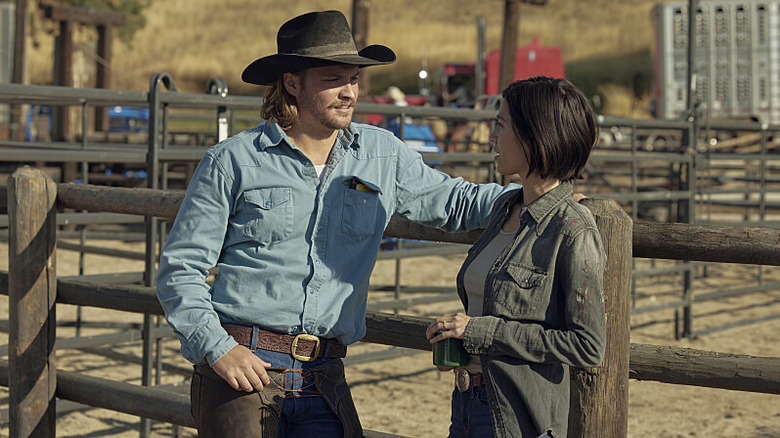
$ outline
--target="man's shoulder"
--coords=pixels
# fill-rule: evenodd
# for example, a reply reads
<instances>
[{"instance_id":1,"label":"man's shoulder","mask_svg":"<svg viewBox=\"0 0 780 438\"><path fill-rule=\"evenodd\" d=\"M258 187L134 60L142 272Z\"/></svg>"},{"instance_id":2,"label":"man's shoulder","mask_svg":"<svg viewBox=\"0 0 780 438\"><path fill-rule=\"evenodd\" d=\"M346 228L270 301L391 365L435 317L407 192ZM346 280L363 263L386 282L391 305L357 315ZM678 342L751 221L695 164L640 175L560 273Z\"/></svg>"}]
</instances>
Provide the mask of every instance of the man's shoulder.
<instances>
[{"instance_id":1,"label":"man's shoulder","mask_svg":"<svg viewBox=\"0 0 780 438\"><path fill-rule=\"evenodd\" d=\"M356 138L356 142L359 147L351 152L356 156L364 158L381 157L396 156L402 149L406 149L401 141L391 132L383 128L374 125L353 122L349 129L352 135Z\"/></svg>"},{"instance_id":2,"label":"man's shoulder","mask_svg":"<svg viewBox=\"0 0 780 438\"><path fill-rule=\"evenodd\" d=\"M359 139L370 140L379 140L391 142L396 142L398 139L393 133L386 129L378 126L356 122L352 122L350 126L350 131L358 136Z\"/></svg>"},{"instance_id":3,"label":"man's shoulder","mask_svg":"<svg viewBox=\"0 0 780 438\"><path fill-rule=\"evenodd\" d=\"M255 152L258 150L258 146L263 143L270 143L265 135L264 130L265 121L256 126L236 134L228 138L209 148L207 154L211 155L214 159L219 160L225 159L246 153Z\"/></svg>"}]
</instances>

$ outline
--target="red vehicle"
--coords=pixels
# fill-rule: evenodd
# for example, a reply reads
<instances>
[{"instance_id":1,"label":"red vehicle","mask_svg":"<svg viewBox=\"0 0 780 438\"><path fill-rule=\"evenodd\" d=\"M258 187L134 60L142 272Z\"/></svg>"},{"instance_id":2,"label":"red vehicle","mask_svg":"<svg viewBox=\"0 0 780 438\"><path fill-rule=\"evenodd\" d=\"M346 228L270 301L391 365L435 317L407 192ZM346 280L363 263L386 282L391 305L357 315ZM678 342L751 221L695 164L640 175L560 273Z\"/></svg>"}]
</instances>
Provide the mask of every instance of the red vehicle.
<instances>
[{"instance_id":1,"label":"red vehicle","mask_svg":"<svg viewBox=\"0 0 780 438\"><path fill-rule=\"evenodd\" d=\"M516 48L515 59L515 66L513 80L524 79L539 75L561 78L565 78L565 71L560 48L552 46L542 46L537 35L530 44ZM477 99L475 82L476 70L474 63L448 63L441 68L439 78L439 104L443 106L472 107ZM485 77L483 85L484 95L490 96L499 94L499 89L501 54L501 50L494 50L486 56L484 70Z\"/></svg>"}]
</instances>

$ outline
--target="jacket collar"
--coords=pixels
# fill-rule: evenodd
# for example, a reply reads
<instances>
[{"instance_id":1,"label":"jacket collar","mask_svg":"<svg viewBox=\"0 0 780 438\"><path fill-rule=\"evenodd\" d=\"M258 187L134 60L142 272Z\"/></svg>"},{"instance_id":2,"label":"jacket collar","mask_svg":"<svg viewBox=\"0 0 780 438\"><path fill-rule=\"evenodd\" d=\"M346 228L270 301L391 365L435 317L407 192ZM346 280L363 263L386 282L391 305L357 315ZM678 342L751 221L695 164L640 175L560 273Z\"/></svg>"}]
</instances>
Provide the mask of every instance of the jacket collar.
<instances>
[{"instance_id":1,"label":"jacket collar","mask_svg":"<svg viewBox=\"0 0 780 438\"><path fill-rule=\"evenodd\" d=\"M549 215L551 211L559 205L561 201L568 197L571 197L573 193L573 181L566 181L543 195L528 207L528 214L539 224L543 219Z\"/></svg>"}]
</instances>

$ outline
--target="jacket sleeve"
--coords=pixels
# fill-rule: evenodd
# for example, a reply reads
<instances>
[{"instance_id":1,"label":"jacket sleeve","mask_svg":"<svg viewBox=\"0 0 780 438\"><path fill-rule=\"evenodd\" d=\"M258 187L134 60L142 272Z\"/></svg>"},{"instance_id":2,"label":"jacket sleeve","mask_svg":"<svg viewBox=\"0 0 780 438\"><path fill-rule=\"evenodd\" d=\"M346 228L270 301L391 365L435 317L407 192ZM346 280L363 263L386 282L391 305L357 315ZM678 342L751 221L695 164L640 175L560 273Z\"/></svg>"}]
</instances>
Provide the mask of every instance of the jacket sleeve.
<instances>
[{"instance_id":1,"label":"jacket sleeve","mask_svg":"<svg viewBox=\"0 0 780 438\"><path fill-rule=\"evenodd\" d=\"M494 201L502 193L519 188L515 183L503 187L497 184L476 184L468 182L461 178L453 178L438 170L431 168L423 162L420 154L409 149L399 141L396 181L396 213L409 220L453 232L484 228L487 224Z\"/></svg>"},{"instance_id":2,"label":"jacket sleeve","mask_svg":"<svg viewBox=\"0 0 780 438\"><path fill-rule=\"evenodd\" d=\"M550 363L557 362L580 367L594 367L602 363L606 342L606 329L604 305L603 280L605 257L599 233L596 228L587 228L567 241L559 253L553 280L562 295L563 303L562 327L549 328L539 323L505 319L493 316L474 317L469 323L464 334L464 346L469 353L512 356L531 363Z\"/></svg>"},{"instance_id":3,"label":"jacket sleeve","mask_svg":"<svg viewBox=\"0 0 780 438\"><path fill-rule=\"evenodd\" d=\"M185 358L194 364L207 363L212 364L238 344L221 327L219 318L212 305L210 287L205 281L209 269L215 266L222 248L231 207L231 179L227 178L211 155L207 153L197 167L161 255L157 280L157 295L168 321L181 341L181 350Z\"/></svg>"}]
</instances>

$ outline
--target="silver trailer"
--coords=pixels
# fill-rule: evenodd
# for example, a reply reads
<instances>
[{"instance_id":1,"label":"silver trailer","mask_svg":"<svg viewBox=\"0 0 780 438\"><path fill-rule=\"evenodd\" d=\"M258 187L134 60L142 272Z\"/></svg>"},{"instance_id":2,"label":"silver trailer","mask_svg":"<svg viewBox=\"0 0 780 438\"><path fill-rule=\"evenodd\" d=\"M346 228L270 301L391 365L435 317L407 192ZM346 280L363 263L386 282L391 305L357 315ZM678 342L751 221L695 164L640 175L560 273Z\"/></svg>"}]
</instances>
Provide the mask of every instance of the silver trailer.
<instances>
[{"instance_id":1,"label":"silver trailer","mask_svg":"<svg viewBox=\"0 0 780 438\"><path fill-rule=\"evenodd\" d=\"M744 119L753 118L772 123L780 123L780 0L717 1L701 1L695 15L695 39L693 69L694 79L692 83L696 105L706 117L721 119ZM688 53L688 2L657 4L653 15L656 21L655 86L656 116L663 118L676 118L684 115L687 109Z\"/></svg>"}]
</instances>

